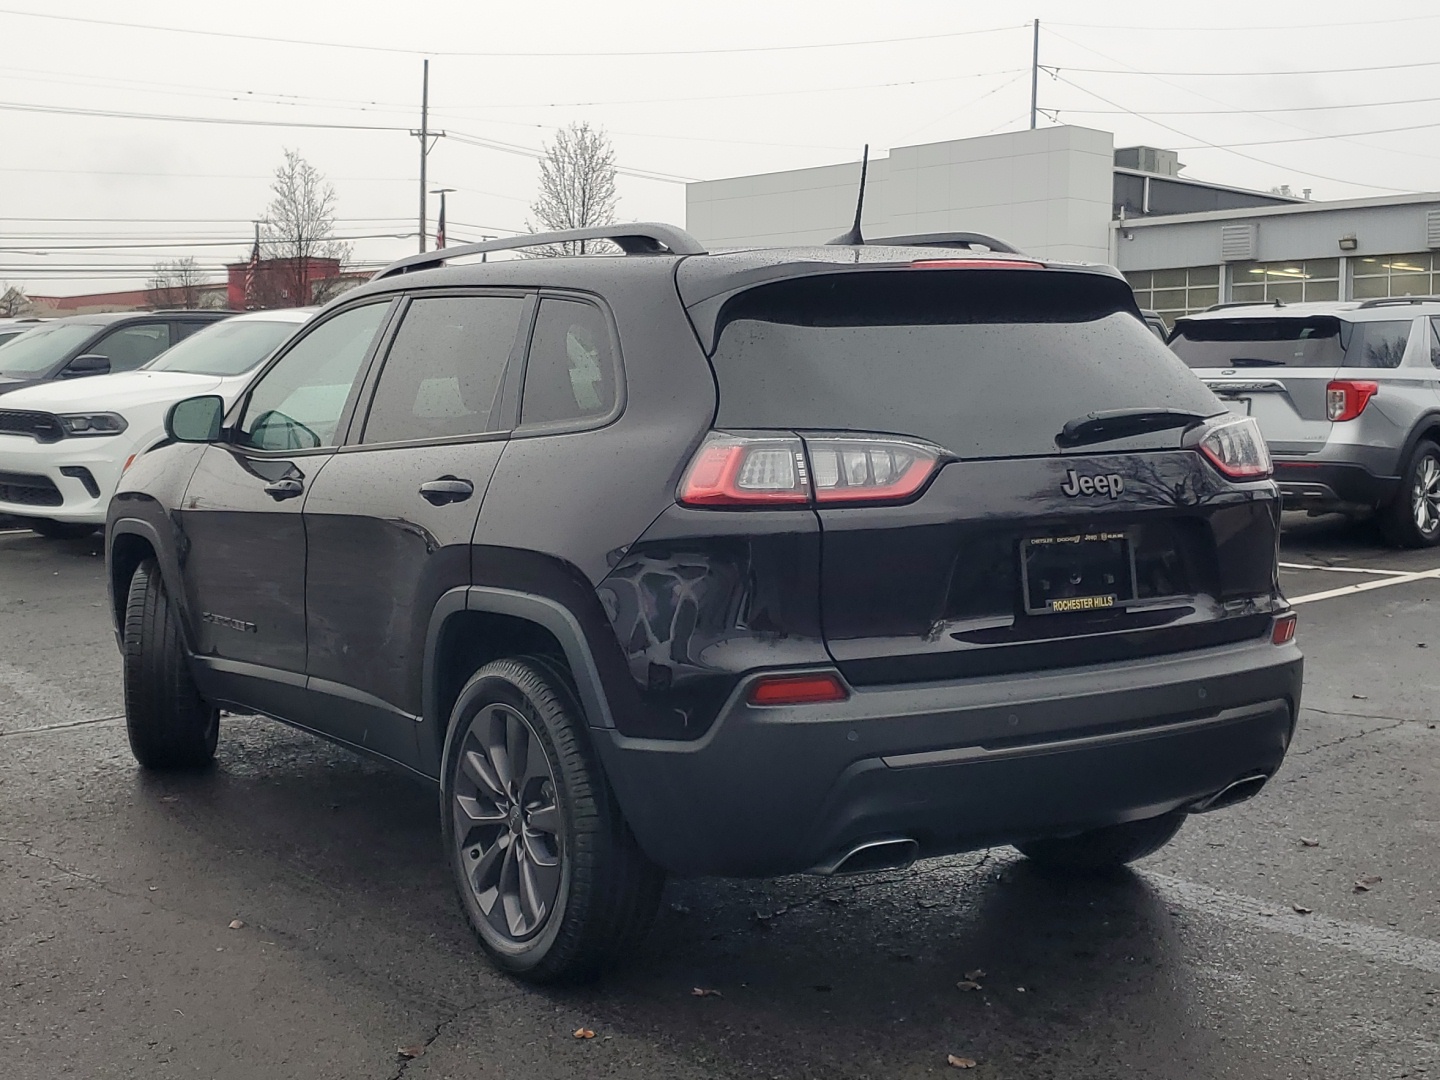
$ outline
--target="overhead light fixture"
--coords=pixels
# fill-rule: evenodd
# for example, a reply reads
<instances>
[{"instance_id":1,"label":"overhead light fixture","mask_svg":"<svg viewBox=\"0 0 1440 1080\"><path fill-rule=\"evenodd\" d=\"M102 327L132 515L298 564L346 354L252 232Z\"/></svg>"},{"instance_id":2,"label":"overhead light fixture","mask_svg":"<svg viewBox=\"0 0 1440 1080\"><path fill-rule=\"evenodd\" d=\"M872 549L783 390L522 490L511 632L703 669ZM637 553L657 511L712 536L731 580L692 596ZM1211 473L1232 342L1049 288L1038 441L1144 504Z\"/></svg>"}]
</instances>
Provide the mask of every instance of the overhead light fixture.
<instances>
[{"instance_id":1,"label":"overhead light fixture","mask_svg":"<svg viewBox=\"0 0 1440 1080\"><path fill-rule=\"evenodd\" d=\"M1338 242L1339 248L1343 251L1353 251L1357 249L1358 245L1358 241L1356 235L1352 233L1341 237Z\"/></svg>"}]
</instances>

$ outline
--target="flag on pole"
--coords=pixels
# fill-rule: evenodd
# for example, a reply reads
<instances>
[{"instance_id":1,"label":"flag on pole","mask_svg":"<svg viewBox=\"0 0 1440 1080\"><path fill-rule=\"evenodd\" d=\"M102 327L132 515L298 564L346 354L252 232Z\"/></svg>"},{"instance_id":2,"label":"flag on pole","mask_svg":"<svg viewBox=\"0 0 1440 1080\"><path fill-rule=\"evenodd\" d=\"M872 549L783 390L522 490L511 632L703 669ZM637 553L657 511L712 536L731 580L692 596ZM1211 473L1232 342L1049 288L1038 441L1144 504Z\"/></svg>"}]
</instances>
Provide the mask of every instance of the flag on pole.
<instances>
[{"instance_id":1,"label":"flag on pole","mask_svg":"<svg viewBox=\"0 0 1440 1080\"><path fill-rule=\"evenodd\" d=\"M436 244L436 249L442 249L446 247L445 197L445 193L441 193L440 209L437 221Z\"/></svg>"},{"instance_id":2,"label":"flag on pole","mask_svg":"<svg viewBox=\"0 0 1440 1080\"><path fill-rule=\"evenodd\" d=\"M257 223L253 250L245 273L245 308L249 310L254 308L255 281L260 259L259 227Z\"/></svg>"}]
</instances>

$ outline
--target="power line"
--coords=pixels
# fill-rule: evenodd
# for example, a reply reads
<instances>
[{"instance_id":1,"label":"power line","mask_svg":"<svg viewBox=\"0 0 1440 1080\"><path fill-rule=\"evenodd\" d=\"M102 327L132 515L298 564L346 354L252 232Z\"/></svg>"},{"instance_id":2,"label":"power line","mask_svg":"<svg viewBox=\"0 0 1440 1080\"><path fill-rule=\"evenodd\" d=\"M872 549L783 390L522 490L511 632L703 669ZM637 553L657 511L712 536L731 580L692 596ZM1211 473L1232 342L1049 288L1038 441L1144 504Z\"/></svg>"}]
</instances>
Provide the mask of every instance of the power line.
<instances>
[{"instance_id":1,"label":"power line","mask_svg":"<svg viewBox=\"0 0 1440 1080\"><path fill-rule=\"evenodd\" d=\"M455 142L541 160L545 157L544 151L448 129L447 136ZM634 177L668 183L686 183L693 182L694 178L626 167L616 166L617 173Z\"/></svg>"},{"instance_id":2,"label":"power line","mask_svg":"<svg viewBox=\"0 0 1440 1080\"><path fill-rule=\"evenodd\" d=\"M1347 104L1286 107L1271 107L1179 110L1147 110L1147 115L1216 115L1249 114L1259 115L1273 113L1314 112L1399 106L1440 102L1440 97L1425 97L1390 101ZM1107 115L1124 113L1124 109L1079 109L1069 108L1061 111L1091 115Z\"/></svg>"},{"instance_id":3,"label":"power line","mask_svg":"<svg viewBox=\"0 0 1440 1080\"><path fill-rule=\"evenodd\" d=\"M1398 63L1342 68L1250 71L1152 71L1129 68L1125 69L1066 67L1063 69L1073 73L1094 74L1158 76L1162 75L1179 78L1194 77L1239 77L1250 78L1304 75L1328 75L1399 70L1440 66L1440 60L1431 61ZM1045 70L1057 70L1046 65Z\"/></svg>"},{"instance_id":4,"label":"power line","mask_svg":"<svg viewBox=\"0 0 1440 1080\"><path fill-rule=\"evenodd\" d=\"M124 119L243 126L395 132L409 132L408 127L341 123L189 116L185 115L93 109L28 103L0 102L0 110L37 113L52 115L70 115L114 119Z\"/></svg>"},{"instance_id":5,"label":"power line","mask_svg":"<svg viewBox=\"0 0 1440 1080\"><path fill-rule=\"evenodd\" d=\"M789 52L834 49L929 41L997 33L1022 28L1017 25L890 38L784 45L658 50L507 51L467 51L408 48L357 44L179 27L7 9L0 9L0 15L169 33L300 46L435 57L510 58L603 58L718 55Z\"/></svg>"},{"instance_id":6,"label":"power line","mask_svg":"<svg viewBox=\"0 0 1440 1080\"><path fill-rule=\"evenodd\" d=\"M1381 19L1374 18L1351 22L1316 23L1305 20L1298 20L1286 24L1241 26L1146 26L1078 23L1059 21L1046 21L1045 26L1061 26L1078 29L1091 29L1111 31L1149 31L1170 33L1205 31L1228 32L1271 31L1281 30L1291 33L1305 30L1384 25L1418 21L1440 18L1438 14L1429 14Z\"/></svg>"}]
</instances>

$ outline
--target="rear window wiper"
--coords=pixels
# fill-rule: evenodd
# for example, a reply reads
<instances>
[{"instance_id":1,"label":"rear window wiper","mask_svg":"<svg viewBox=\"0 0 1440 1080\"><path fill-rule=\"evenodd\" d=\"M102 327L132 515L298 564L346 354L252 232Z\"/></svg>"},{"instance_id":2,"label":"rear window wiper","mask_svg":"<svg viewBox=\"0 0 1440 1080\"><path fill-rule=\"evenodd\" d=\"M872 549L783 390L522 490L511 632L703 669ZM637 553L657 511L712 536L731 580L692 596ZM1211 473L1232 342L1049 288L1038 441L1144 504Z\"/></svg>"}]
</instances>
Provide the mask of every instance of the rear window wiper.
<instances>
[{"instance_id":1,"label":"rear window wiper","mask_svg":"<svg viewBox=\"0 0 1440 1080\"><path fill-rule=\"evenodd\" d=\"M1115 440L1145 433L1180 428L1188 430L1206 421L1208 416L1183 410L1144 408L1132 408L1095 412L1067 421L1054 439L1058 447L1069 448Z\"/></svg>"},{"instance_id":2,"label":"rear window wiper","mask_svg":"<svg viewBox=\"0 0 1440 1080\"><path fill-rule=\"evenodd\" d=\"M1236 357L1229 360L1228 365L1236 367L1259 367L1286 366L1286 361L1264 358Z\"/></svg>"}]
</instances>

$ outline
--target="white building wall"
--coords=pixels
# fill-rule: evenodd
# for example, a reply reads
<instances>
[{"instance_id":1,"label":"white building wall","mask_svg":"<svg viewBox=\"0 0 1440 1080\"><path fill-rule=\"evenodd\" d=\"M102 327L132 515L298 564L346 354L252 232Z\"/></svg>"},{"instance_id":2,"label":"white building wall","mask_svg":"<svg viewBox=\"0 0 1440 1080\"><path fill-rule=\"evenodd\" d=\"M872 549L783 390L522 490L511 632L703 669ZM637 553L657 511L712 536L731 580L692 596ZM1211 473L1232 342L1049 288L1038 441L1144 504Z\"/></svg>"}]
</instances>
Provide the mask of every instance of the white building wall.
<instances>
[{"instance_id":1,"label":"white building wall","mask_svg":"<svg viewBox=\"0 0 1440 1080\"><path fill-rule=\"evenodd\" d=\"M997 236L1040 258L1107 262L1113 185L1113 137L1107 132L1063 126L962 140L895 148L888 158L871 159L863 225L867 237L954 231L975 231ZM848 230L853 218L859 174L858 162L850 164L701 182L687 185L687 229L710 248L820 243Z\"/></svg>"}]
</instances>

